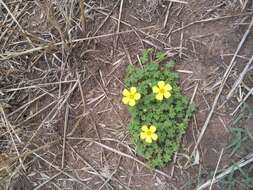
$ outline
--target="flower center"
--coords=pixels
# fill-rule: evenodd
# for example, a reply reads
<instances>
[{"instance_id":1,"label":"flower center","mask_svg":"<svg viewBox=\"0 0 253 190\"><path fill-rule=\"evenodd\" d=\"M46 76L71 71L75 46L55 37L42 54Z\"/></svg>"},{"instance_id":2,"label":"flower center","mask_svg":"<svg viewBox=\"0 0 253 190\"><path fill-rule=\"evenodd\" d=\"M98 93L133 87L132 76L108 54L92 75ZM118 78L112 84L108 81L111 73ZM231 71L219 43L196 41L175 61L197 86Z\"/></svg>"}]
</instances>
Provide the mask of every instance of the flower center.
<instances>
[{"instance_id":1,"label":"flower center","mask_svg":"<svg viewBox=\"0 0 253 190\"><path fill-rule=\"evenodd\" d=\"M150 130L146 132L147 137L148 136L151 136L152 134L152 132Z\"/></svg>"},{"instance_id":2,"label":"flower center","mask_svg":"<svg viewBox=\"0 0 253 190\"><path fill-rule=\"evenodd\" d=\"M164 88L160 88L160 93L163 94L165 93L165 89Z\"/></svg>"},{"instance_id":3,"label":"flower center","mask_svg":"<svg viewBox=\"0 0 253 190\"><path fill-rule=\"evenodd\" d=\"M129 96L130 99L134 99L134 94L132 94L130 95Z\"/></svg>"}]
</instances>

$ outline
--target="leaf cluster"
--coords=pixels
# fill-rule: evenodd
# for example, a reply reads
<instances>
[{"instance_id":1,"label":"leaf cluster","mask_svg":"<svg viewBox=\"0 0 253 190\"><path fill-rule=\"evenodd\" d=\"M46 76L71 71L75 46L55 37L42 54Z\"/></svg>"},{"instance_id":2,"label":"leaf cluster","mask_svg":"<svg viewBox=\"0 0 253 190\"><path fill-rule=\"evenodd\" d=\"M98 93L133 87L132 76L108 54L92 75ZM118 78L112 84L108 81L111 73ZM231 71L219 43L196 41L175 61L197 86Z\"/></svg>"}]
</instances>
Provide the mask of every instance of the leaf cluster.
<instances>
[{"instance_id":1,"label":"leaf cluster","mask_svg":"<svg viewBox=\"0 0 253 190\"><path fill-rule=\"evenodd\" d=\"M125 82L127 87L135 86L141 94L141 98L135 107L129 107L129 112L131 116L131 120L129 124L129 129L132 143L136 146L137 153L146 159L151 167L160 167L171 161L173 155L179 148L182 135L184 134L187 128L188 122L195 108L193 105L189 105L189 98L182 94L179 82L179 75L175 72L172 71L175 62L171 61L166 64L158 64L166 60L166 55L160 52L155 54L153 61L151 58L152 54L152 50L149 49L145 51L140 59L144 68L139 68L131 65L128 67L127 76ZM155 99L155 95L152 91L152 87L156 85L158 81L164 81L172 86L172 94L170 98L159 101ZM158 140L149 144L140 139L141 125L155 125L157 129L156 133L158 136Z\"/></svg>"}]
</instances>

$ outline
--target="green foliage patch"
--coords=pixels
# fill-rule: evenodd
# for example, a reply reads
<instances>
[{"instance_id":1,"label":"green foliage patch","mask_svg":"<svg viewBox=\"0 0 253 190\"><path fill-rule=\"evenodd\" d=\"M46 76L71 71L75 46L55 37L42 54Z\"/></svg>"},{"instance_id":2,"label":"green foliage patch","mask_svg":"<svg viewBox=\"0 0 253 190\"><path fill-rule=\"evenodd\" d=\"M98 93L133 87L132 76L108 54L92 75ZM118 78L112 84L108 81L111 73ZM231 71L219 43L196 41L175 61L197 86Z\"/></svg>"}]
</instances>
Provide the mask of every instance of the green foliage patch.
<instances>
[{"instance_id":1,"label":"green foliage patch","mask_svg":"<svg viewBox=\"0 0 253 190\"><path fill-rule=\"evenodd\" d=\"M160 52L154 54L152 50L149 49L144 51L143 55L140 58L143 68L139 68L131 65L128 67L127 76L125 80L125 84L127 88L136 87L137 91L141 94L141 97L134 106L129 106L129 111L131 118L129 125L129 129L132 143L136 146L137 154L145 158L151 167L162 167L172 159L173 154L177 151L180 146L181 137L186 131L190 117L191 117L194 110L194 106L190 102L188 97L182 94L179 83L179 75L175 72L173 70L175 63L173 60L166 64L159 64L167 59L165 54ZM172 87L170 98L165 98L161 101L157 100L155 94L152 89L159 81L163 81ZM141 135L143 125L151 126L152 125L156 127L157 140L153 141L152 143L148 143L144 140L140 138L140 133Z\"/></svg>"}]
</instances>

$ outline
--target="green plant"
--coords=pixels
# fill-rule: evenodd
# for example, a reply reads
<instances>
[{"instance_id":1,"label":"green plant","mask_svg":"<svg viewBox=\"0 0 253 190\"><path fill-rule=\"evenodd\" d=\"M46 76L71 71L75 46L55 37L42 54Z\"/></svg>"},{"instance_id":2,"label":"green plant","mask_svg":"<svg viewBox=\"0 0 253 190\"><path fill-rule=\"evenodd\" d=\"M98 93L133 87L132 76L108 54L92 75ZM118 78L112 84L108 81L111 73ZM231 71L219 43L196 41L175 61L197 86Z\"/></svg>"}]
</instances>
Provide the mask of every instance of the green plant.
<instances>
[{"instance_id":1,"label":"green plant","mask_svg":"<svg viewBox=\"0 0 253 190\"><path fill-rule=\"evenodd\" d=\"M245 144L246 141L251 140L253 143L253 132L250 131L246 129L242 128L234 127L236 128L231 128L230 130L232 134L231 142L227 147L227 149L231 149L230 157L231 156L233 156L239 149L240 151L241 146Z\"/></svg>"},{"instance_id":2,"label":"green plant","mask_svg":"<svg viewBox=\"0 0 253 190\"><path fill-rule=\"evenodd\" d=\"M236 114L231 123L230 129L231 135L231 142L226 148L230 150L230 155L228 156L232 156L238 153L240 154L242 149L244 151L248 149L249 151L252 150L253 135L253 131L248 129L248 128L239 127L243 122L253 118L253 109L246 103L244 103L241 107L240 111ZM253 187L253 179L251 175L253 168L252 166L248 168L247 167L243 168L241 168L237 164L233 164L233 168L232 172L228 175L221 181L221 185L223 185L223 188L229 190L238 190L236 189L245 190L252 189Z\"/></svg>"},{"instance_id":3,"label":"green plant","mask_svg":"<svg viewBox=\"0 0 253 190\"><path fill-rule=\"evenodd\" d=\"M230 131L232 135L231 141L227 148L231 150L230 156L232 156L236 153L242 148L240 147L245 147L247 143L249 140L251 141L250 146L252 146L253 138L253 131L246 128L237 127L239 126L242 121L246 121L249 119L253 118L253 111L251 107L248 104L244 103L241 108L240 112L234 117L232 122L231 125Z\"/></svg>"},{"instance_id":4,"label":"green plant","mask_svg":"<svg viewBox=\"0 0 253 190\"><path fill-rule=\"evenodd\" d=\"M251 175L250 177L250 172L252 172L252 166L249 168L244 168L246 169L241 168L235 164L234 165L234 170L226 177L220 182L226 190L248 190L253 188L253 178ZM238 169L236 172L235 169Z\"/></svg>"},{"instance_id":5,"label":"green plant","mask_svg":"<svg viewBox=\"0 0 253 190\"><path fill-rule=\"evenodd\" d=\"M183 95L182 94L179 83L179 75L172 70L176 62L172 61L166 64L158 64L166 60L166 54L158 52L160 53L153 54L153 50L149 49L145 51L140 59L143 66L143 68L138 68L131 65L128 67L127 76L125 82L127 89L131 89L131 87L136 87L136 89L141 96L140 98L136 96L136 98L130 94L130 90L124 90L123 93L124 96L123 101L127 105L129 100L130 102L131 96L136 103L134 106L129 106L129 112L131 116L131 120L129 124L129 128L132 143L136 146L136 152L147 160L149 165L152 167L159 167L163 166L172 159L173 153L178 150L182 136L185 132L190 118L194 110L194 106L189 104L189 98Z\"/></svg>"},{"instance_id":6,"label":"green plant","mask_svg":"<svg viewBox=\"0 0 253 190\"><path fill-rule=\"evenodd\" d=\"M239 113L235 116L233 120L232 125L236 125L240 123L241 121L253 118L253 108L248 105L247 103L243 103L241 107Z\"/></svg>"}]
</instances>

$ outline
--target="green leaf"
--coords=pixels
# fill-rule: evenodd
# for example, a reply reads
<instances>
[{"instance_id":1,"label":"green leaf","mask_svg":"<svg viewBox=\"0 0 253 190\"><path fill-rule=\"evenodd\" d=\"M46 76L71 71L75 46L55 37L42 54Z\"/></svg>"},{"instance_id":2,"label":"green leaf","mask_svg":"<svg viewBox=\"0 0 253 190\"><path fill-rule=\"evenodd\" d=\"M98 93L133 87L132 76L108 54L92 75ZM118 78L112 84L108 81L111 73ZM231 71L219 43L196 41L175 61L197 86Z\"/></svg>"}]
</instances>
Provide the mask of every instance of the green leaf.
<instances>
[{"instance_id":1,"label":"green leaf","mask_svg":"<svg viewBox=\"0 0 253 190\"><path fill-rule=\"evenodd\" d=\"M129 107L129 111L131 118L129 125L129 130L131 137L131 141L136 147L137 154L145 158L151 167L161 167L172 160L173 154L177 151L180 146L180 141L187 128L188 122L195 110L194 106L189 104L189 98L183 95L179 83L179 77L178 73L172 72L171 69L175 66L175 61L171 61L162 68L160 67L158 63L167 59L166 53L159 52L154 55L151 55L155 52L151 49L143 50L143 54L140 58L143 65L143 69L133 66L129 66L127 70L127 76L125 80L125 85L128 87L135 86L141 95L141 98L134 107ZM170 98L159 101L155 99L155 95L152 90L152 87L162 80L164 81L172 86L172 95ZM156 126L156 134L158 135L158 139L150 144L140 139L140 134L142 125L152 125ZM155 57L155 60L151 60L152 57Z\"/></svg>"}]
</instances>

